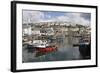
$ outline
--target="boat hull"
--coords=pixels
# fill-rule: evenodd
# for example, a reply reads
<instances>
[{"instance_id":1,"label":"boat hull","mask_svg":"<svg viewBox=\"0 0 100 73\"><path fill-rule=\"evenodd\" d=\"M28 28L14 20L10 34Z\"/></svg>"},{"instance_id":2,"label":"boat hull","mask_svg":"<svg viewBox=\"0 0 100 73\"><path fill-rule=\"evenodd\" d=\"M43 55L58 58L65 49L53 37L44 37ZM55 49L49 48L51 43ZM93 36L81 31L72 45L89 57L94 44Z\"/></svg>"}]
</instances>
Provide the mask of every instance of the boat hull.
<instances>
[{"instance_id":1,"label":"boat hull","mask_svg":"<svg viewBox=\"0 0 100 73\"><path fill-rule=\"evenodd\" d=\"M57 51L57 48L53 48L49 47L47 48L37 48L36 50L40 52L49 53L47 52Z\"/></svg>"}]
</instances>

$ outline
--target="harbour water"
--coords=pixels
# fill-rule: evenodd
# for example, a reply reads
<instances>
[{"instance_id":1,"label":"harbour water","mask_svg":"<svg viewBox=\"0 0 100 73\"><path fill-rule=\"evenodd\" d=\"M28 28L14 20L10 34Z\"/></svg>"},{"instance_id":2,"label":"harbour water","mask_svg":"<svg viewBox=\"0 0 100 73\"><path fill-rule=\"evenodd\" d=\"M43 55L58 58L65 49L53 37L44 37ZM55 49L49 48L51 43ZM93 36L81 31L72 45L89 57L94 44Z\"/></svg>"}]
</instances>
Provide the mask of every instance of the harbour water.
<instances>
[{"instance_id":1,"label":"harbour water","mask_svg":"<svg viewBox=\"0 0 100 73\"><path fill-rule=\"evenodd\" d=\"M58 48L58 50L53 52L51 52L47 54L40 56L36 57L35 54L36 56L36 51L35 53L34 49L28 49L26 44L25 46L24 44L23 49L23 54L22 52L23 60L22 58L23 62L23 63L32 62L40 62L53 61L57 61L72 60L78 60L82 59L79 51L79 47L73 47L73 44L78 43L79 39L80 38L76 38L69 36L70 37L66 36L68 37L63 37L57 40Z\"/></svg>"}]
</instances>

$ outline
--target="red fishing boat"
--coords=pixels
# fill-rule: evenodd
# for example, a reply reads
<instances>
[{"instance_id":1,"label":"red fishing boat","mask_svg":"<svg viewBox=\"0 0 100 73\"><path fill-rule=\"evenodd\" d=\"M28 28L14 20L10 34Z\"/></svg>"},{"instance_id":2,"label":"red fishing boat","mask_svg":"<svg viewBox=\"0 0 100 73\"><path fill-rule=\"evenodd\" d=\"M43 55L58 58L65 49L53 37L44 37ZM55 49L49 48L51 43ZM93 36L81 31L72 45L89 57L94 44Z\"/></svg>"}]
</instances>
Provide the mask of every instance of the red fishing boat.
<instances>
[{"instance_id":1,"label":"red fishing boat","mask_svg":"<svg viewBox=\"0 0 100 73\"><path fill-rule=\"evenodd\" d=\"M37 48L37 51L47 53L55 51L57 51L57 47L47 47L45 48Z\"/></svg>"},{"instance_id":2,"label":"red fishing boat","mask_svg":"<svg viewBox=\"0 0 100 73\"><path fill-rule=\"evenodd\" d=\"M57 51L57 47L54 45L49 44L47 41L37 40L35 40L33 46L34 46L36 50L39 55L43 55L51 52Z\"/></svg>"},{"instance_id":3,"label":"red fishing boat","mask_svg":"<svg viewBox=\"0 0 100 73\"><path fill-rule=\"evenodd\" d=\"M37 50L36 57L37 57L48 54L52 52L53 52L57 51L57 47L48 47L44 48L37 48Z\"/></svg>"}]
</instances>

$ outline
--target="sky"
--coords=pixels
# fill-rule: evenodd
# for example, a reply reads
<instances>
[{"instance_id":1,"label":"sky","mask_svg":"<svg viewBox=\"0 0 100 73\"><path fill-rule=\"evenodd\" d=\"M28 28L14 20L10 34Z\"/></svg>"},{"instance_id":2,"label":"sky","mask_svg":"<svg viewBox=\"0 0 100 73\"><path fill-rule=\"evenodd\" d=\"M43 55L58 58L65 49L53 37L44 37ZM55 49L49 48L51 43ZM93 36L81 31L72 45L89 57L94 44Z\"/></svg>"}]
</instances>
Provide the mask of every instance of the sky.
<instances>
[{"instance_id":1,"label":"sky","mask_svg":"<svg viewBox=\"0 0 100 73\"><path fill-rule=\"evenodd\" d=\"M77 24L88 25L90 25L91 19L91 14L90 13L86 13L78 12L80 13L76 12L65 12L51 11L41 11L27 10L23 10L23 15L22 13L23 17L23 23L30 23L45 22L56 22L54 21L61 22L69 22Z\"/></svg>"}]
</instances>

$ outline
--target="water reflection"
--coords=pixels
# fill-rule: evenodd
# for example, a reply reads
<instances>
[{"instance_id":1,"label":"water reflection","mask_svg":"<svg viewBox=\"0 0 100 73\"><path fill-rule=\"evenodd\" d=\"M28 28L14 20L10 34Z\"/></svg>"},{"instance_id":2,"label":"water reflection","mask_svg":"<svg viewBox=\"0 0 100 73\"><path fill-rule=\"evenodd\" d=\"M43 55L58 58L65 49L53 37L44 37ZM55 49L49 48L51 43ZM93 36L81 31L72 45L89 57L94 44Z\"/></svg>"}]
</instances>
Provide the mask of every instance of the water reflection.
<instances>
[{"instance_id":1,"label":"water reflection","mask_svg":"<svg viewBox=\"0 0 100 73\"><path fill-rule=\"evenodd\" d=\"M67 37L62 37L60 38L60 37L54 41L57 41L56 45L57 43L58 46L58 50L53 52L51 52L47 54L40 56L36 57L35 54L36 56L36 52L34 52L34 49L28 49L27 46L23 46L23 62L36 62L51 61L56 61L71 60L77 60L82 59L79 51L79 47L73 47L73 44L78 42L79 38Z\"/></svg>"}]
</instances>

